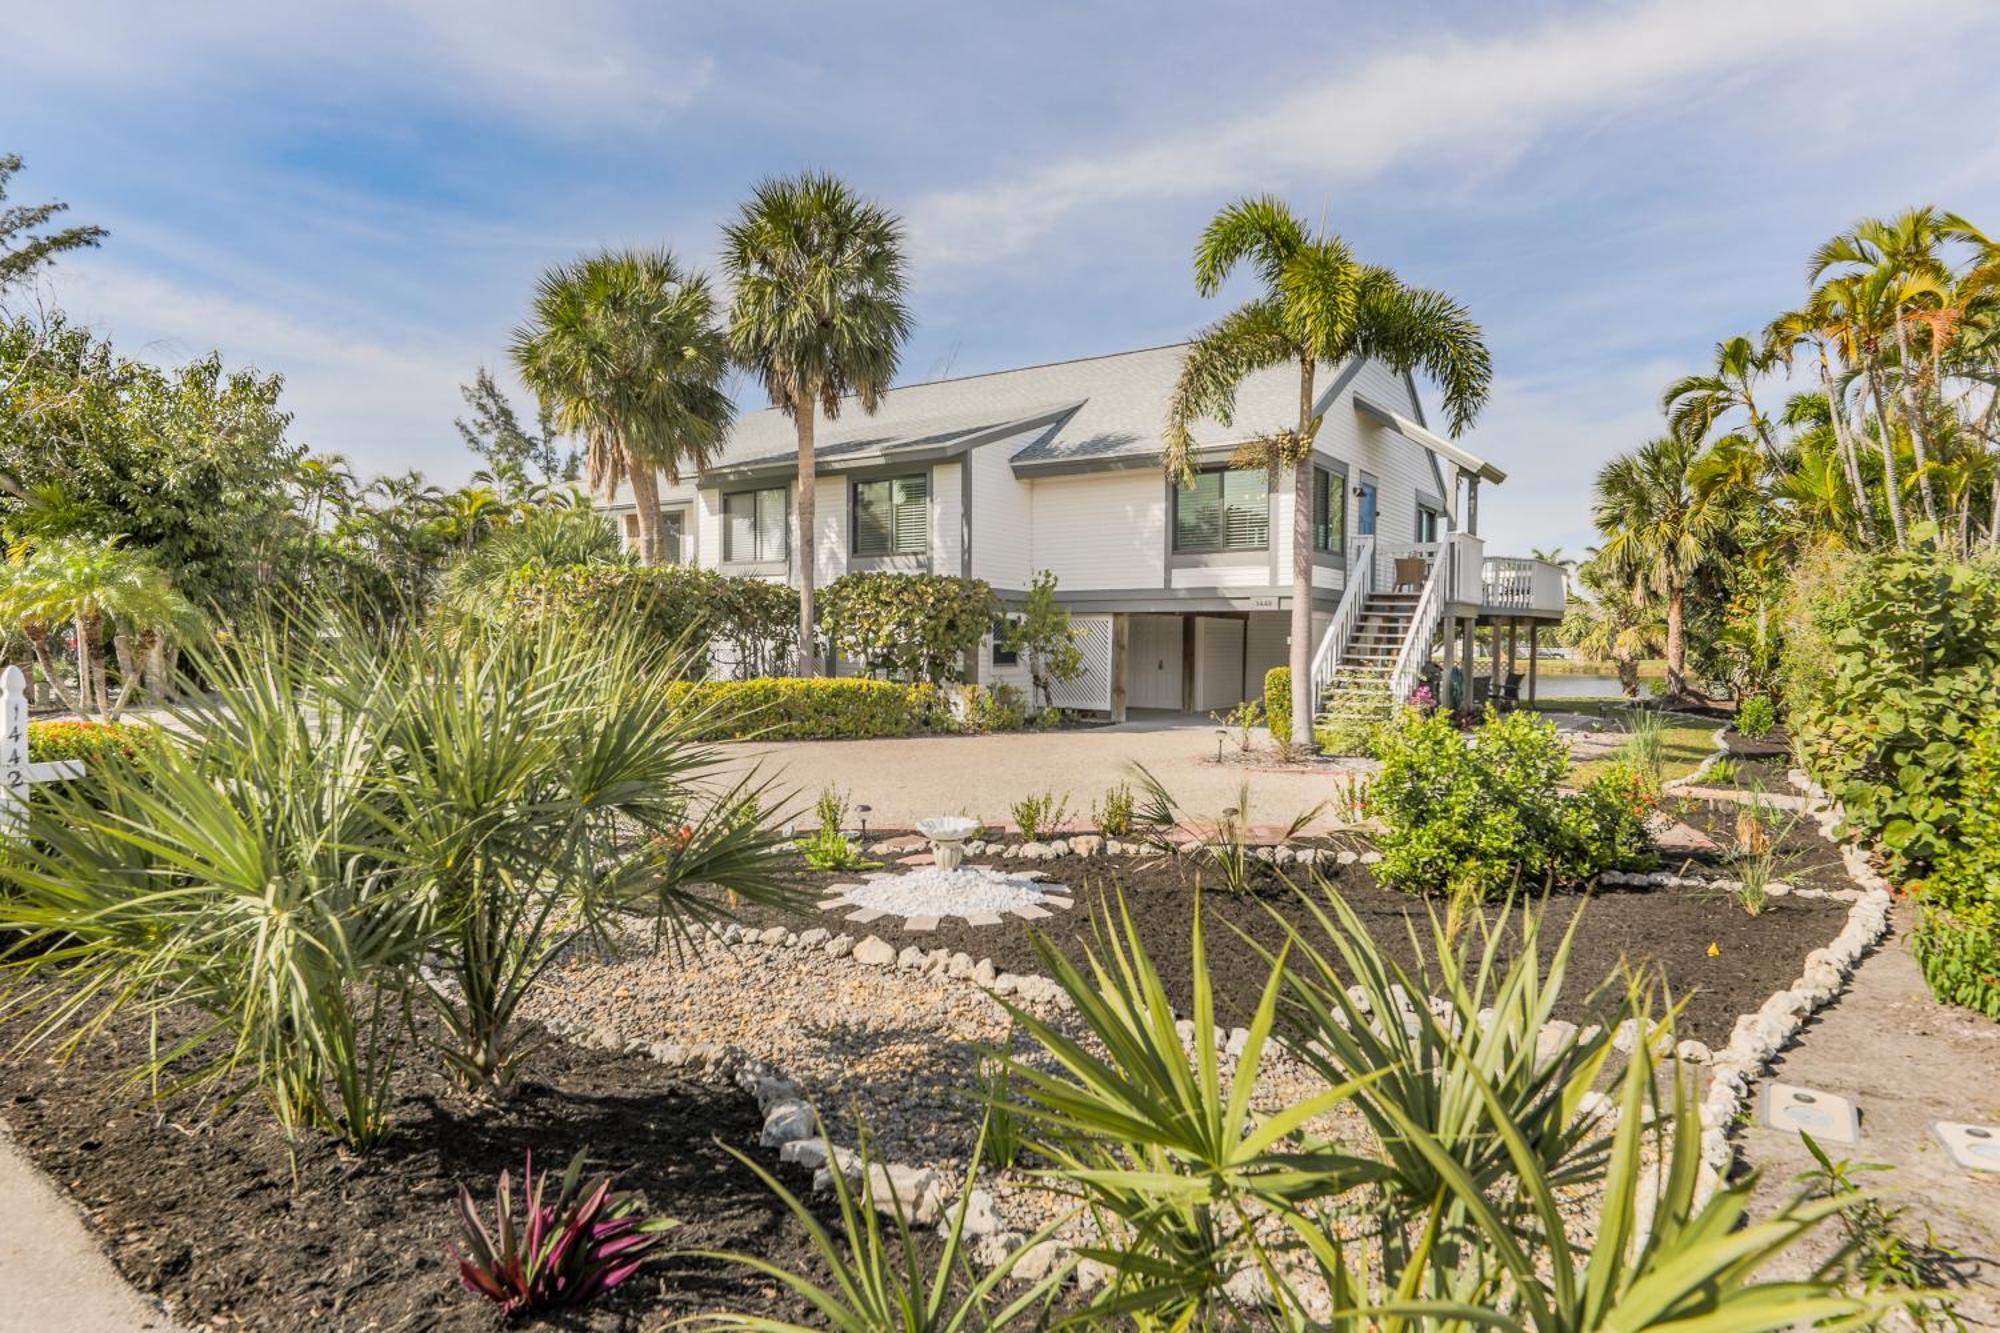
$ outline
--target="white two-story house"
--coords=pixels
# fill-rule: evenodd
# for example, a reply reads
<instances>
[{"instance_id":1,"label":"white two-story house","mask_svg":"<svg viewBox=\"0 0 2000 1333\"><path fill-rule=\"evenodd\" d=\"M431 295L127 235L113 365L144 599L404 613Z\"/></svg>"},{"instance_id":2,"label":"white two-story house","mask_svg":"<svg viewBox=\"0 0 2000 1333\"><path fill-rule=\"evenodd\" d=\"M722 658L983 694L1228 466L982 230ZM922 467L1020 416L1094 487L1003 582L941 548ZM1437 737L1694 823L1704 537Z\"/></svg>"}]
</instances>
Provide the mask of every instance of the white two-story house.
<instances>
[{"instance_id":1,"label":"white two-story house","mask_svg":"<svg viewBox=\"0 0 2000 1333\"><path fill-rule=\"evenodd\" d=\"M1297 376L1288 368L1254 376L1242 386L1232 426L1198 423L1201 469L1192 487L1178 486L1161 471L1161 435L1184 344L896 387L871 417L855 405L817 426L816 582L822 588L850 569L932 572L982 578L1006 601L1019 601L1038 571L1049 570L1084 636L1086 675L1058 693L1058 704L1124 715L1128 709L1207 711L1259 696L1264 672L1287 661L1291 586L1288 539L1294 504L1311 505L1315 553L1315 681L1325 691L1362 684L1407 690L1440 646L1461 651L1463 679L1471 679L1471 625L1490 622L1514 632L1561 617L1561 571L1524 561L1486 561L1476 536L1480 486L1505 479L1496 467L1426 429L1410 380L1366 360L1323 370L1312 492L1295 496L1291 477L1228 467L1237 445L1295 423ZM713 467L662 489L663 530L673 557L727 573L797 581L791 514L797 452L792 422L774 408L741 416ZM989 640L970 670L974 680L1025 683L1025 669ZM627 490L606 506L630 538L637 534Z\"/></svg>"}]
</instances>

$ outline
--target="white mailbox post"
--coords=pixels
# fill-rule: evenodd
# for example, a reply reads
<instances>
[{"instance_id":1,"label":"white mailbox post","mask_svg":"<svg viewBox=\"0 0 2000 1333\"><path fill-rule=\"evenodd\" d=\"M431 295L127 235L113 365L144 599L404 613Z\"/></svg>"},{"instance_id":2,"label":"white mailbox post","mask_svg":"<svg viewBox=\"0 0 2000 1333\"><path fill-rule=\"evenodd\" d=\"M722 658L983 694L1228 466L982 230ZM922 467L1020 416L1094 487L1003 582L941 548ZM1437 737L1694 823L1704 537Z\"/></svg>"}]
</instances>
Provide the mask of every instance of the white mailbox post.
<instances>
[{"instance_id":1,"label":"white mailbox post","mask_svg":"<svg viewBox=\"0 0 2000 1333\"><path fill-rule=\"evenodd\" d=\"M33 783L79 778L86 770L80 760L29 763L28 738L29 689L27 681L19 667L9 665L0 675L0 835L13 834L26 822L28 794Z\"/></svg>"}]
</instances>

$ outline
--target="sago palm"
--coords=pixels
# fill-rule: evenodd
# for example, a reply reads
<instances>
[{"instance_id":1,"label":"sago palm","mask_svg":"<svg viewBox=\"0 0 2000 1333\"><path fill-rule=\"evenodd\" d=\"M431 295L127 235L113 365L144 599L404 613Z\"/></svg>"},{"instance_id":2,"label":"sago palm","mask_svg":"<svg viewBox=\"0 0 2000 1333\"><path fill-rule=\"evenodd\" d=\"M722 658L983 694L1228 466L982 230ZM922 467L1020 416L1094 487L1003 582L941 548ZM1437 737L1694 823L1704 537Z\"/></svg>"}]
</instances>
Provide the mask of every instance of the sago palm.
<instances>
[{"instance_id":1,"label":"sago palm","mask_svg":"<svg viewBox=\"0 0 2000 1333\"><path fill-rule=\"evenodd\" d=\"M1720 495L1700 486L1695 466L1703 454L1698 444L1670 434L1613 460L1600 471L1596 482L1595 521L1606 539L1599 558L1632 588L1635 601L1643 602L1650 593L1666 601L1666 651L1669 695L1681 698L1687 691L1686 672L1685 605L1687 590L1695 575L1717 557L1719 543L1728 531L1730 514Z\"/></svg>"},{"instance_id":2,"label":"sago palm","mask_svg":"<svg viewBox=\"0 0 2000 1333\"><path fill-rule=\"evenodd\" d=\"M1282 366L1295 366L1300 384L1295 421L1256 423L1257 437L1237 450L1237 465L1264 468L1273 480L1288 471L1292 480L1290 657L1293 743L1310 746L1316 701L1311 696L1313 532L1310 503L1313 447L1320 428L1317 381L1320 369L1362 358L1374 359L1402 374L1421 370L1441 388L1452 434L1468 427L1486 400L1493 371L1480 329L1460 304L1440 292L1407 286L1386 267L1360 263L1339 235L1311 230L1282 201L1266 196L1234 202L1216 215L1197 242L1194 259L1197 290L1213 297L1235 270L1247 266L1256 274L1262 292L1200 333L1186 355L1168 408L1162 466L1185 482L1192 477L1197 449L1192 429L1204 419L1232 426L1239 386L1253 373Z\"/></svg>"},{"instance_id":3,"label":"sago palm","mask_svg":"<svg viewBox=\"0 0 2000 1333\"><path fill-rule=\"evenodd\" d=\"M515 332L511 351L520 374L559 429L584 439L586 485L607 498L621 481L629 481L636 509L640 560L648 565L661 563L658 473L677 483L683 471L702 469L712 460L733 417L733 406L723 389L728 353L717 325L718 305L705 274L683 267L669 251L627 251L598 253L547 271L538 284L530 323Z\"/></svg>"},{"instance_id":4,"label":"sago palm","mask_svg":"<svg viewBox=\"0 0 2000 1333\"><path fill-rule=\"evenodd\" d=\"M905 264L901 223L892 213L865 199L834 176L809 172L760 184L724 233L723 263L735 290L728 331L729 352L762 380L772 403L794 421L797 447L793 555L800 591L799 671L808 676L816 673L815 614L815 427L819 414L835 420L850 396L864 413L873 413L890 387L911 324L904 302Z\"/></svg>"}]
</instances>

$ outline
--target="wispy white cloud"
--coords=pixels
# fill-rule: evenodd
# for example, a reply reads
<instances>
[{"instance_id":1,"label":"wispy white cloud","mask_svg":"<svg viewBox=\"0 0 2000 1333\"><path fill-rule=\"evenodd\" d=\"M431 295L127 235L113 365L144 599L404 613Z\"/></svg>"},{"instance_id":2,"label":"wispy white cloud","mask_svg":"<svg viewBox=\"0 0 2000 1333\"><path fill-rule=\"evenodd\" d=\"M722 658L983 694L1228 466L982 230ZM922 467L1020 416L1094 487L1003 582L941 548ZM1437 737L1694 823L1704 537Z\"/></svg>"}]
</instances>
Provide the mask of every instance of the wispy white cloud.
<instances>
[{"instance_id":1,"label":"wispy white cloud","mask_svg":"<svg viewBox=\"0 0 2000 1333\"><path fill-rule=\"evenodd\" d=\"M1365 180L1422 155L1482 168L1560 122L1671 99L1706 100L1726 80L1781 70L1805 71L1831 55L1864 53L1919 30L1928 49L1949 41L1959 29L1994 16L1976 0L1772 0L1650 0L1555 18L1532 30L1472 40L1416 36L1400 50L1343 69L1336 60L1322 81L1235 117L1210 109L1203 122L1125 146L1088 151L1011 178L927 195L912 208L912 235L927 262L969 264L1021 249L1071 217L1140 202L1266 188L1303 180L1320 187Z\"/></svg>"},{"instance_id":2,"label":"wispy white cloud","mask_svg":"<svg viewBox=\"0 0 2000 1333\"><path fill-rule=\"evenodd\" d=\"M189 0L168 4L131 4L113 0L77 0L65 4L11 6L0 67L14 66L16 77L122 95L223 91L261 79L276 79L345 98L396 88L405 100L450 104L564 130L653 122L699 98L714 74L714 60L675 41L674 29L650 9L597 0L570 0L558 6L533 0L350 0L334 5L273 4L265 0Z\"/></svg>"},{"instance_id":3,"label":"wispy white cloud","mask_svg":"<svg viewBox=\"0 0 2000 1333\"><path fill-rule=\"evenodd\" d=\"M181 283L108 261L58 268L50 286L69 317L114 335L120 352L173 365L219 350L232 368L248 366L285 375L284 405L295 417L293 438L314 448L345 452L361 472L399 472L412 466L448 474L462 471L461 448L450 422L464 409L456 388L480 361L480 349L425 331L372 320L335 322Z\"/></svg>"}]
</instances>

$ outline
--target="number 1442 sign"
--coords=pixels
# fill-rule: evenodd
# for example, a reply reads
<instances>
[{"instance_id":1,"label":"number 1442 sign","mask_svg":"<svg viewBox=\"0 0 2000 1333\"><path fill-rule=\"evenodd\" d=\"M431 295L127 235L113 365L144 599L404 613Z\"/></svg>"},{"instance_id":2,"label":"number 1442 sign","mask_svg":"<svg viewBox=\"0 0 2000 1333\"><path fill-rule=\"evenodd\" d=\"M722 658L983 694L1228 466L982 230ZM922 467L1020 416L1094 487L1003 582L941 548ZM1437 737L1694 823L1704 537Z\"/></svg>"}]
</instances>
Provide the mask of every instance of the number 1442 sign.
<instances>
[{"instance_id":1,"label":"number 1442 sign","mask_svg":"<svg viewBox=\"0 0 2000 1333\"><path fill-rule=\"evenodd\" d=\"M28 685L20 667L8 666L0 675L0 719L0 835L17 831L26 820L28 795L32 784L82 777L85 765L78 761L29 763L28 740Z\"/></svg>"}]
</instances>

